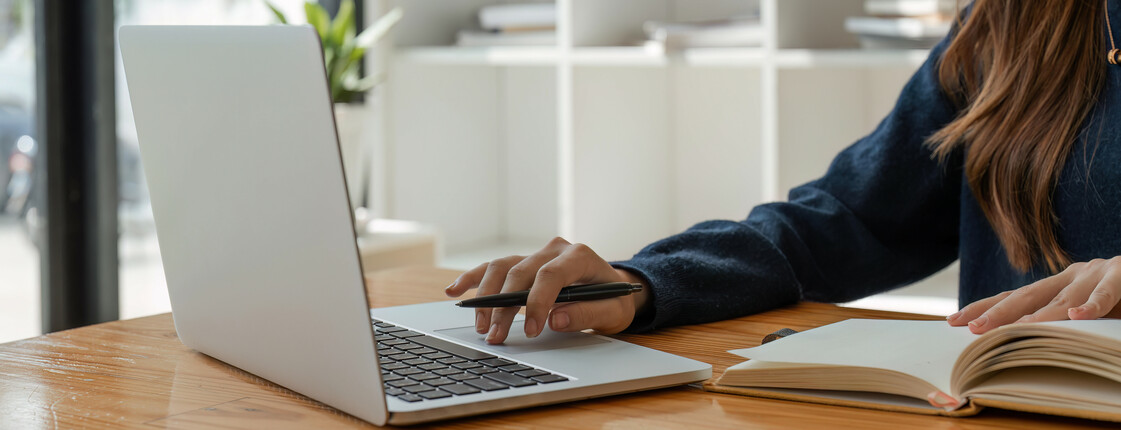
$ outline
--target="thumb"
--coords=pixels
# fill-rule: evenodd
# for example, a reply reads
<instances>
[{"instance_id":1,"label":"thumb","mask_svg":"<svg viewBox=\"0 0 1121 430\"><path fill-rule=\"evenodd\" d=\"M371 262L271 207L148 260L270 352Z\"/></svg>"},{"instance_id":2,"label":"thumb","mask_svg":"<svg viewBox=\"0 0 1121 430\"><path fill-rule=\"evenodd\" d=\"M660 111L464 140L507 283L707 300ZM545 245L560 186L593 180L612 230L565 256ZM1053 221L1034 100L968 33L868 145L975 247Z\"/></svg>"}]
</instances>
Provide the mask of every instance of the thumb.
<instances>
[{"instance_id":1,"label":"thumb","mask_svg":"<svg viewBox=\"0 0 1121 430\"><path fill-rule=\"evenodd\" d=\"M617 333L627 328L634 318L634 311L633 306L627 306L624 298L616 298L564 304L556 307L551 312L549 318L549 327L553 330L559 332L572 332L590 329L607 334Z\"/></svg>"}]
</instances>

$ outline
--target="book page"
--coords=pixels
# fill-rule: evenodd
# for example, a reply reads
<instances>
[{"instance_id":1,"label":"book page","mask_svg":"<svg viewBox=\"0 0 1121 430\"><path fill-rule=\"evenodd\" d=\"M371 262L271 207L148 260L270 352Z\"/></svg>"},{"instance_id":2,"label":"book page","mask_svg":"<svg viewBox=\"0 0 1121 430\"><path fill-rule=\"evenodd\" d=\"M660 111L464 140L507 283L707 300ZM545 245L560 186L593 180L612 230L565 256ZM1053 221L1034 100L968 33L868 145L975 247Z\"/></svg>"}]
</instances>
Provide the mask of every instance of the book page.
<instances>
[{"instance_id":1,"label":"book page","mask_svg":"<svg viewBox=\"0 0 1121 430\"><path fill-rule=\"evenodd\" d=\"M897 371L926 381L944 393L952 395L950 380L953 367L959 355L972 342L978 338L965 327L951 327L944 321L919 321L852 319L801 332L758 347L728 351L747 358L773 362L798 363L869 367Z\"/></svg>"},{"instance_id":2,"label":"book page","mask_svg":"<svg viewBox=\"0 0 1121 430\"><path fill-rule=\"evenodd\" d=\"M1121 343L1121 319L1109 319L1104 318L1093 320L1071 320L1055 321L1036 323L1041 325L1058 327L1075 330L1088 334L1099 336ZM1115 344L1110 346L1115 348Z\"/></svg>"},{"instance_id":3,"label":"book page","mask_svg":"<svg viewBox=\"0 0 1121 430\"><path fill-rule=\"evenodd\" d=\"M1116 414L1121 414L1121 401L1117 395L1121 388L1121 383L1104 378L1073 370L1048 367L1026 367L1006 370L995 374L982 385L966 392L971 397L997 400L1028 405L1077 409Z\"/></svg>"}]
</instances>

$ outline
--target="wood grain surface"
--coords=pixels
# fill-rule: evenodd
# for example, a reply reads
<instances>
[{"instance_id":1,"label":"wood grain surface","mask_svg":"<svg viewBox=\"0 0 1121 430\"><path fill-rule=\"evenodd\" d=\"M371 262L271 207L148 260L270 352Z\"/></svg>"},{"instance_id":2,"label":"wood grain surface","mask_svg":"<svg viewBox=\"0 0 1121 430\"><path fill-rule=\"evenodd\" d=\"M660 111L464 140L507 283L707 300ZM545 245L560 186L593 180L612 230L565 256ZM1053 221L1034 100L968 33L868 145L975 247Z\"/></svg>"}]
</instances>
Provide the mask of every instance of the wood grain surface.
<instances>
[{"instance_id":1,"label":"wood grain surface","mask_svg":"<svg viewBox=\"0 0 1121 430\"><path fill-rule=\"evenodd\" d=\"M150 429L243 428L252 429L361 428L374 427L324 405L184 347L178 340L169 314L78 328L0 345L0 428L119 428ZM962 429L1092 428L1107 426L1103 423L991 410L972 418L955 419L815 405L706 392L694 386L685 386L435 423L431 428L486 429L504 428L619 429L699 428L712 429L821 428ZM764 335L782 328L802 330L850 318L933 319L937 317L843 308L824 304L806 303L753 316L702 325L666 329L652 334L615 336L621 339L713 364L716 375L742 359L724 351L757 345ZM371 304L378 307L447 300L442 291L459 273L435 268L410 268L378 273L368 279Z\"/></svg>"}]
</instances>

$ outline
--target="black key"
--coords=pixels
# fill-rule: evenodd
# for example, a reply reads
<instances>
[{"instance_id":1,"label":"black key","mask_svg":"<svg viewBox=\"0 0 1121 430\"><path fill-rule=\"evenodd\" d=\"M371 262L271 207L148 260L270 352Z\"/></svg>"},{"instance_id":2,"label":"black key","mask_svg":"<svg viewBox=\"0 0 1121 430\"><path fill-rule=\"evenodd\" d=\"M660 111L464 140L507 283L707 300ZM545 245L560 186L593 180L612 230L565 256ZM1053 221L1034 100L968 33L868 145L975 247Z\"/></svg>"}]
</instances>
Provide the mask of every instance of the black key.
<instances>
[{"instance_id":1,"label":"black key","mask_svg":"<svg viewBox=\"0 0 1121 430\"><path fill-rule=\"evenodd\" d=\"M437 399L450 397L453 396L449 393L437 390L429 391L418 394L422 397L426 399Z\"/></svg>"},{"instance_id":2,"label":"black key","mask_svg":"<svg viewBox=\"0 0 1121 430\"><path fill-rule=\"evenodd\" d=\"M429 336L420 336L409 339L412 341L419 344L448 353L472 360L478 360L494 358L495 356L457 344Z\"/></svg>"},{"instance_id":3,"label":"black key","mask_svg":"<svg viewBox=\"0 0 1121 430\"><path fill-rule=\"evenodd\" d=\"M420 368L427 371L432 371L449 368L444 364L440 363L430 363L417 366Z\"/></svg>"},{"instance_id":4,"label":"black key","mask_svg":"<svg viewBox=\"0 0 1121 430\"><path fill-rule=\"evenodd\" d=\"M568 379L562 376L550 374L544 375L530 378L540 383L545 384L564 381L567 381Z\"/></svg>"},{"instance_id":5,"label":"black key","mask_svg":"<svg viewBox=\"0 0 1121 430\"><path fill-rule=\"evenodd\" d=\"M385 391L386 394L392 396L396 396L407 393L402 389L400 388L387 388Z\"/></svg>"},{"instance_id":6,"label":"black key","mask_svg":"<svg viewBox=\"0 0 1121 430\"><path fill-rule=\"evenodd\" d=\"M385 364L380 367L383 368L381 369L390 371L394 370L403 369L408 367L410 366L400 363L388 363L390 364Z\"/></svg>"},{"instance_id":7,"label":"black key","mask_svg":"<svg viewBox=\"0 0 1121 430\"><path fill-rule=\"evenodd\" d=\"M392 381L399 380L404 378L404 376L398 375L391 372L384 372L382 378L383 382L387 382Z\"/></svg>"},{"instance_id":8,"label":"black key","mask_svg":"<svg viewBox=\"0 0 1121 430\"><path fill-rule=\"evenodd\" d=\"M388 340L382 341L379 343L379 347L382 344L390 346L394 346L408 343L408 341L406 340L393 338Z\"/></svg>"},{"instance_id":9,"label":"black key","mask_svg":"<svg viewBox=\"0 0 1121 430\"><path fill-rule=\"evenodd\" d=\"M395 346L397 348L401 350L412 350L421 348L424 346L417 344L413 343L402 340L404 343ZM402 339L397 339L400 340Z\"/></svg>"},{"instance_id":10,"label":"black key","mask_svg":"<svg viewBox=\"0 0 1121 430\"><path fill-rule=\"evenodd\" d=\"M432 361L424 358L413 358L415 359L406 360L402 361L402 362L411 366L418 366L426 364L432 363Z\"/></svg>"},{"instance_id":11,"label":"black key","mask_svg":"<svg viewBox=\"0 0 1121 430\"><path fill-rule=\"evenodd\" d=\"M509 388L508 385L493 380L482 378L463 381L464 383L473 387L486 391L495 391Z\"/></svg>"},{"instance_id":12,"label":"black key","mask_svg":"<svg viewBox=\"0 0 1121 430\"><path fill-rule=\"evenodd\" d=\"M464 370L482 367L482 365L475 362L469 361L464 361L466 362L452 364L452 367Z\"/></svg>"},{"instance_id":13,"label":"black key","mask_svg":"<svg viewBox=\"0 0 1121 430\"><path fill-rule=\"evenodd\" d=\"M384 334L379 334L375 336L375 340L379 342L383 342L385 341L394 339L395 338L390 335Z\"/></svg>"},{"instance_id":14,"label":"black key","mask_svg":"<svg viewBox=\"0 0 1121 430\"><path fill-rule=\"evenodd\" d=\"M399 399L408 402L415 402L423 400L423 398L417 395L413 394L403 394L395 397Z\"/></svg>"},{"instance_id":15,"label":"black key","mask_svg":"<svg viewBox=\"0 0 1121 430\"><path fill-rule=\"evenodd\" d=\"M448 355L447 357L441 358L436 358L436 362L437 361L444 364L450 365L467 362L467 360L459 357ZM432 358L431 355L427 357Z\"/></svg>"},{"instance_id":16,"label":"black key","mask_svg":"<svg viewBox=\"0 0 1121 430\"><path fill-rule=\"evenodd\" d=\"M494 372L498 371L496 369L484 366L479 367L466 370L473 374L480 375Z\"/></svg>"},{"instance_id":17,"label":"black key","mask_svg":"<svg viewBox=\"0 0 1121 430\"><path fill-rule=\"evenodd\" d=\"M394 363L396 361L388 357L380 357L379 359L379 363L383 365L388 364Z\"/></svg>"},{"instance_id":18,"label":"black key","mask_svg":"<svg viewBox=\"0 0 1121 430\"><path fill-rule=\"evenodd\" d=\"M514 362L500 358L490 358L492 359L479 360L480 363L488 366L495 367L507 366L508 365L515 364Z\"/></svg>"},{"instance_id":19,"label":"black key","mask_svg":"<svg viewBox=\"0 0 1121 430\"><path fill-rule=\"evenodd\" d=\"M380 357L386 357L399 354L405 353L407 352L391 347L378 347L378 353Z\"/></svg>"},{"instance_id":20,"label":"black key","mask_svg":"<svg viewBox=\"0 0 1121 430\"><path fill-rule=\"evenodd\" d=\"M521 387L526 386L535 385L538 383L532 380L517 376L510 373L502 372L496 372L485 374L482 376L516 387Z\"/></svg>"},{"instance_id":21,"label":"black key","mask_svg":"<svg viewBox=\"0 0 1121 430\"><path fill-rule=\"evenodd\" d=\"M376 330L377 333L392 333L407 330L407 329L400 327L391 326L389 327L378 327Z\"/></svg>"},{"instance_id":22,"label":"black key","mask_svg":"<svg viewBox=\"0 0 1121 430\"><path fill-rule=\"evenodd\" d=\"M531 369L514 373L515 375L523 377L530 378L537 376L546 375L550 373L537 369Z\"/></svg>"},{"instance_id":23,"label":"black key","mask_svg":"<svg viewBox=\"0 0 1121 430\"><path fill-rule=\"evenodd\" d=\"M477 375L466 373L457 374L449 375L448 377L454 380L458 381L462 381L466 380L479 378L479 376Z\"/></svg>"},{"instance_id":24,"label":"black key","mask_svg":"<svg viewBox=\"0 0 1121 430\"><path fill-rule=\"evenodd\" d=\"M414 368L410 368L406 368L395 370L394 369L394 373L405 376L416 375L414 374L424 373L424 371L419 369Z\"/></svg>"},{"instance_id":25,"label":"black key","mask_svg":"<svg viewBox=\"0 0 1121 430\"><path fill-rule=\"evenodd\" d=\"M440 387L441 390L449 392L456 395L463 395L472 394L480 392L480 389L464 384L455 384L453 385L448 385Z\"/></svg>"},{"instance_id":26,"label":"black key","mask_svg":"<svg viewBox=\"0 0 1121 430\"><path fill-rule=\"evenodd\" d=\"M406 386L415 385L419 382L408 379L401 379L403 380L391 381L385 384L396 388L401 388Z\"/></svg>"},{"instance_id":27,"label":"black key","mask_svg":"<svg viewBox=\"0 0 1121 430\"><path fill-rule=\"evenodd\" d=\"M401 361L409 360L414 359L419 357L415 355L408 353L399 353L401 354L397 354L387 357L394 360Z\"/></svg>"},{"instance_id":28,"label":"black key","mask_svg":"<svg viewBox=\"0 0 1121 430\"><path fill-rule=\"evenodd\" d=\"M424 347L424 348L417 349L412 351L411 352L418 355L424 355L428 354L437 353L438 351L434 349L428 347Z\"/></svg>"},{"instance_id":29,"label":"black key","mask_svg":"<svg viewBox=\"0 0 1121 430\"><path fill-rule=\"evenodd\" d=\"M393 325L389 323L379 321L375 321L374 324L374 326L383 328L386 327L393 327Z\"/></svg>"},{"instance_id":30,"label":"black key","mask_svg":"<svg viewBox=\"0 0 1121 430\"><path fill-rule=\"evenodd\" d=\"M443 376L453 375L458 374L462 374L463 372L462 370L451 368L445 368L443 369L438 369L433 371L435 374Z\"/></svg>"},{"instance_id":31,"label":"black key","mask_svg":"<svg viewBox=\"0 0 1121 430\"><path fill-rule=\"evenodd\" d=\"M457 381L445 378L439 378L425 381L425 384L436 387L442 386L444 385L455 384Z\"/></svg>"},{"instance_id":32,"label":"black key","mask_svg":"<svg viewBox=\"0 0 1121 430\"><path fill-rule=\"evenodd\" d=\"M399 338L408 338L424 336L424 334L408 330L405 330L397 332L392 333L389 335Z\"/></svg>"},{"instance_id":33,"label":"black key","mask_svg":"<svg viewBox=\"0 0 1121 430\"><path fill-rule=\"evenodd\" d=\"M515 364L499 367L499 370L506 372L513 373L532 369L531 367L520 364Z\"/></svg>"},{"instance_id":34,"label":"black key","mask_svg":"<svg viewBox=\"0 0 1121 430\"><path fill-rule=\"evenodd\" d=\"M427 372L423 372L425 373L421 373L409 376L409 378L415 380L419 381L423 381L431 379L439 378L440 376L433 373Z\"/></svg>"},{"instance_id":35,"label":"black key","mask_svg":"<svg viewBox=\"0 0 1121 430\"><path fill-rule=\"evenodd\" d=\"M436 388L423 384L412 385L401 388L410 393L421 393L421 392L434 390Z\"/></svg>"},{"instance_id":36,"label":"black key","mask_svg":"<svg viewBox=\"0 0 1121 430\"><path fill-rule=\"evenodd\" d=\"M434 360L437 360L451 358L455 358L460 359L444 352L436 351L432 353L422 354L427 358Z\"/></svg>"}]
</instances>

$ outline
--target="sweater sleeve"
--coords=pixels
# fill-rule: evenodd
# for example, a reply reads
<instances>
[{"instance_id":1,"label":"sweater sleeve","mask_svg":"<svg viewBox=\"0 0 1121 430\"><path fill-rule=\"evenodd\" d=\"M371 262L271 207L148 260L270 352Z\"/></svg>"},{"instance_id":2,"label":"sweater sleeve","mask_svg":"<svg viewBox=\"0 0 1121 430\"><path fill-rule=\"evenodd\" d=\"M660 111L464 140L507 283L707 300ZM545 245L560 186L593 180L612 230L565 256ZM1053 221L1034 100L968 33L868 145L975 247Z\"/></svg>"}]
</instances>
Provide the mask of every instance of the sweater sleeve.
<instances>
[{"instance_id":1,"label":"sweater sleeve","mask_svg":"<svg viewBox=\"0 0 1121 430\"><path fill-rule=\"evenodd\" d=\"M892 111L873 132L836 155L824 177L792 189L786 202L757 205L743 221L707 221L645 247L630 260L612 263L615 267L631 271L645 278L651 287L653 310L637 316L628 331L639 332L667 326L708 322L760 312L803 300L829 302L849 301L920 280L957 260L961 173L960 153L941 164L923 141L954 118L957 111L939 85L938 64L949 39L939 44L904 88Z\"/></svg>"}]
</instances>

